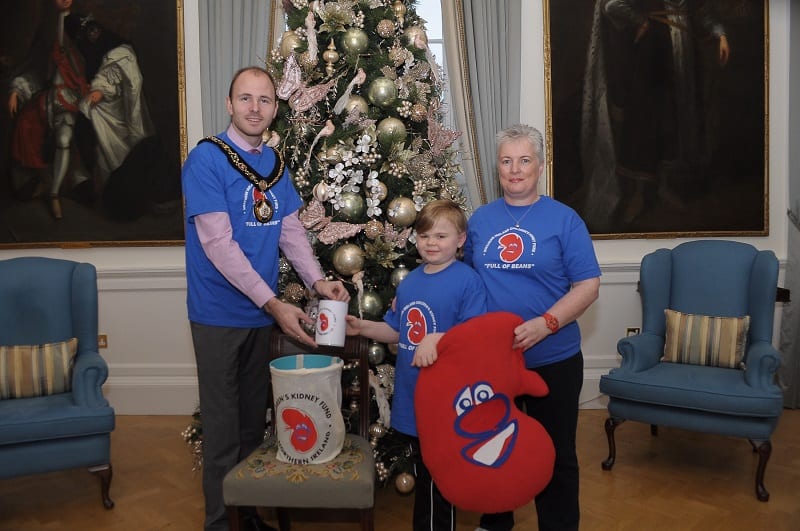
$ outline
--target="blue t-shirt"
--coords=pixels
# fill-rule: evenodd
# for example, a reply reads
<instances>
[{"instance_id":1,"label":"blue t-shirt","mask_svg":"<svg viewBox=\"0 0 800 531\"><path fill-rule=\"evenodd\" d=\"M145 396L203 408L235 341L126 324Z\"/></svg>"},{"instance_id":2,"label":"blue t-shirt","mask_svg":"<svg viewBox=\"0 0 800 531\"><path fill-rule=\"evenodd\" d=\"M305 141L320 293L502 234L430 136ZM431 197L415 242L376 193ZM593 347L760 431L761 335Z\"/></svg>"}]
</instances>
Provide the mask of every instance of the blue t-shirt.
<instances>
[{"instance_id":1,"label":"blue t-shirt","mask_svg":"<svg viewBox=\"0 0 800 531\"><path fill-rule=\"evenodd\" d=\"M210 142L203 142L195 147L188 156L182 170L182 184L185 201L186 231L185 255L186 261L188 314L190 321L206 325L245 328L263 327L273 323L274 319L225 279L207 257L199 242L194 217L201 214L225 211L230 217L233 239L256 270L273 290L277 291L279 272L279 242L282 218L298 210L303 202L294 187L287 170L279 180L263 194L274 206L274 214L270 221L261 224L253 213L253 204L263 193L231 165L226 154L216 145ZM261 154L241 153L225 133L217 135L236 150L240 157L262 176L269 176L277 161L274 150L265 147Z\"/></svg>"},{"instance_id":2,"label":"blue t-shirt","mask_svg":"<svg viewBox=\"0 0 800 531\"><path fill-rule=\"evenodd\" d=\"M391 328L399 332L399 340L395 372L394 394L392 399L391 426L398 431L413 436L417 436L416 422L414 410L414 392L420 369L411 365L417 345L429 333L443 333L458 324L486 312L486 295L484 285L474 270L462 262L456 260L443 270L430 274L424 272L424 264L410 272L397 288L394 310L387 311L383 319Z\"/></svg>"},{"instance_id":3,"label":"blue t-shirt","mask_svg":"<svg viewBox=\"0 0 800 531\"><path fill-rule=\"evenodd\" d=\"M489 311L509 311L517 314L525 320L540 316L569 291L573 283L598 277L601 273L590 235L584 223L574 210L548 196L542 196L530 208L507 205L503 197L477 209L469 219L467 238L464 250L464 261L473 266L486 285ZM525 351L526 366L532 368L563 360L580 351L581 338L577 322L573 321ZM515 226L516 220L521 220L520 227Z\"/></svg>"}]
</instances>

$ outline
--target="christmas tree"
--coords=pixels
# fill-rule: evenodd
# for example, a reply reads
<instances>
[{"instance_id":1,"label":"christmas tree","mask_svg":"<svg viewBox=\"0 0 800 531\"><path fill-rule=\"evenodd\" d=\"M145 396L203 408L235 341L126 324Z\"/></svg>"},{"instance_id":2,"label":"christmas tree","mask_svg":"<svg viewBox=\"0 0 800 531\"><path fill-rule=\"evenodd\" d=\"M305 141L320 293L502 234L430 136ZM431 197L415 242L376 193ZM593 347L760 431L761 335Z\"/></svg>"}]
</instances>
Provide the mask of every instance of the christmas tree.
<instances>
[{"instance_id":1,"label":"christmas tree","mask_svg":"<svg viewBox=\"0 0 800 531\"><path fill-rule=\"evenodd\" d=\"M418 262L413 227L417 212L431 199L448 198L464 206L465 200L455 178L459 170L452 145L460 134L442 126L442 74L428 47L424 21L416 13L412 0L348 0L330 1L284 0L288 28L266 62L277 83L276 91L281 106L271 137L290 170L296 187L307 205L300 214L326 275L343 280L352 294L351 314L379 321L393 299L395 287ZM379 461L379 477L384 480L404 469L402 450L380 445L386 428L377 423L372 431ZM393 347L372 343L369 358L387 396L391 397ZM313 303L286 261L281 263L281 292L287 301L303 305L313 314Z\"/></svg>"}]
</instances>

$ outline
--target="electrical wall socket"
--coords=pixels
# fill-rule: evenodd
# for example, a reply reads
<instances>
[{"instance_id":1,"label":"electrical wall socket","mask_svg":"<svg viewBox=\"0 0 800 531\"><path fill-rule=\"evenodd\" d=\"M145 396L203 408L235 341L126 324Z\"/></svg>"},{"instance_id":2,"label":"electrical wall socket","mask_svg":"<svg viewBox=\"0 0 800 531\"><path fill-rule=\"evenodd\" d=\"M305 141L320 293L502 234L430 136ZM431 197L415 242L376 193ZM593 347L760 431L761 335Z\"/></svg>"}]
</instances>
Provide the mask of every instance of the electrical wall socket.
<instances>
[{"instance_id":1,"label":"electrical wall socket","mask_svg":"<svg viewBox=\"0 0 800 531\"><path fill-rule=\"evenodd\" d=\"M103 334L99 334L101 335L98 335L98 348L108 348L108 340L107 335Z\"/></svg>"},{"instance_id":2,"label":"electrical wall socket","mask_svg":"<svg viewBox=\"0 0 800 531\"><path fill-rule=\"evenodd\" d=\"M626 337L628 337L641 334L640 333L640 327L627 327L626 330Z\"/></svg>"}]
</instances>

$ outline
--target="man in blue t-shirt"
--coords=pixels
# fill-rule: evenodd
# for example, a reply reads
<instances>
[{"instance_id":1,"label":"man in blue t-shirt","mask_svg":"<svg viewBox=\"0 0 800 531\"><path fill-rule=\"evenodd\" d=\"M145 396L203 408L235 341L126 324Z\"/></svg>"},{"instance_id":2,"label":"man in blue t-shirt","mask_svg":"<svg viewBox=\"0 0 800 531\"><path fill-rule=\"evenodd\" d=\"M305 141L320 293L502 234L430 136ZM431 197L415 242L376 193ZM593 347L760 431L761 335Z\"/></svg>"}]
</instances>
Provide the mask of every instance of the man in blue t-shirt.
<instances>
[{"instance_id":1,"label":"man in blue t-shirt","mask_svg":"<svg viewBox=\"0 0 800 531\"><path fill-rule=\"evenodd\" d=\"M342 283L325 280L297 215L302 203L276 150L264 145L262 138L276 116L278 107L274 82L266 70L248 66L234 75L225 104L232 120L226 132L202 142L191 151L183 167L182 183L185 200L187 303L196 360L203 427L203 487L206 507L205 530L228 530L228 524L222 494L222 481L226 473L263 442L269 383L268 346L273 324L310 346L316 346L301 325L314 323L301 309L276 297L281 249L307 287L324 298L348 301L350 296ZM268 529L252 508L245 517L251 529Z\"/></svg>"}]
</instances>

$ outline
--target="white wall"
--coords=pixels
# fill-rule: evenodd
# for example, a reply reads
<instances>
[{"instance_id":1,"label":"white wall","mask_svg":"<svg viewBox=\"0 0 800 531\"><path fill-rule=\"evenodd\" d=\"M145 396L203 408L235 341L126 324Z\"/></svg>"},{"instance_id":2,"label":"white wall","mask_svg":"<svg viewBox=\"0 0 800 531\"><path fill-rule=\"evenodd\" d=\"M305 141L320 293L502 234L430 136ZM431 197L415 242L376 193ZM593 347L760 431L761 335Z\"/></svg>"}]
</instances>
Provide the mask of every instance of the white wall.
<instances>
[{"instance_id":1,"label":"white wall","mask_svg":"<svg viewBox=\"0 0 800 531\"><path fill-rule=\"evenodd\" d=\"M118 414L189 414L197 404L196 374L185 305L185 282L182 247L135 248L0 250L0 259L26 255L44 255L94 263L98 269L100 305L100 333L108 335L109 347L101 351L110 364L110 377L104 390ZM637 240L595 241L603 273L600 298L580 320L584 338L585 382L582 400L586 407L603 407L596 385L600 376L618 363L615 346L627 326L638 326L641 320L640 303L636 288L639 261L646 252L662 247L673 247L679 240ZM783 264L786 258L788 177L788 122L789 0L772 0L769 14L770 42L769 191L769 237L741 239L763 249L773 249ZM539 0L523 2L523 56L521 121L540 126L545 123L542 4ZM195 1L184 2L188 146L193 146L202 136L199 60L198 8Z\"/></svg>"}]
</instances>

